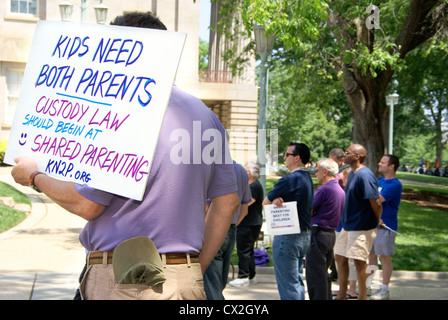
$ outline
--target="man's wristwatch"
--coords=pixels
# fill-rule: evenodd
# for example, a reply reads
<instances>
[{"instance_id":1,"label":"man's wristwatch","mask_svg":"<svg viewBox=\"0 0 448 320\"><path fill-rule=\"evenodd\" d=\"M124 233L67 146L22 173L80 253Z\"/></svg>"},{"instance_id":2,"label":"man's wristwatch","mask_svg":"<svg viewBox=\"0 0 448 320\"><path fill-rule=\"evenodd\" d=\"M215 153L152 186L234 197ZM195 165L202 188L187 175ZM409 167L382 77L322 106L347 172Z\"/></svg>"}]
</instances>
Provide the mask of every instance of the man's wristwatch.
<instances>
[{"instance_id":1,"label":"man's wristwatch","mask_svg":"<svg viewBox=\"0 0 448 320\"><path fill-rule=\"evenodd\" d=\"M30 177L29 186L36 191L40 193L43 191L39 190L37 186L35 185L34 180L36 176L40 174L44 174L45 173L38 171L36 171L32 173Z\"/></svg>"}]
</instances>

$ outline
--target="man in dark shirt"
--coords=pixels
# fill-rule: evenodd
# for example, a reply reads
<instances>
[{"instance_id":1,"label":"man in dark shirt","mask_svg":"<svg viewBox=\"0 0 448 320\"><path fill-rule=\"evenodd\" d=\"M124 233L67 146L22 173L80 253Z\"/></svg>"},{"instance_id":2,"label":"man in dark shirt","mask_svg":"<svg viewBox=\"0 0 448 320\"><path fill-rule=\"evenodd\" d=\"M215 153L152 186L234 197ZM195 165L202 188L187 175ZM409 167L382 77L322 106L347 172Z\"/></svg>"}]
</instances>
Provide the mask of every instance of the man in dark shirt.
<instances>
[{"instance_id":1,"label":"man in dark shirt","mask_svg":"<svg viewBox=\"0 0 448 320\"><path fill-rule=\"evenodd\" d=\"M309 162L310 156L310 150L304 143L291 143L290 144L284 157L286 166L290 172L276 183L263 202L263 205L273 204L281 207L284 202L296 201L300 228L300 233L296 234L276 235L273 241L273 257L275 274L280 298L284 300L304 300L305 294L303 279L303 260L309 247L310 239L310 231L311 209L313 198L314 186L308 171L304 166Z\"/></svg>"},{"instance_id":2,"label":"man in dark shirt","mask_svg":"<svg viewBox=\"0 0 448 320\"><path fill-rule=\"evenodd\" d=\"M342 219L342 229L340 234L337 239L334 250L338 269L338 277L340 288L337 299L346 299L346 295L348 274L348 259L353 259L356 267L359 292L359 299L363 300L367 299L367 295L366 280L368 275L366 274L367 262L377 231L377 227L380 223L382 211L381 203L379 202L378 183L377 179L371 170L363 164L367 153L365 148L361 145L357 144L353 144L347 148L345 162L351 166L351 171L348 177L347 184L345 188L346 198Z\"/></svg>"},{"instance_id":3,"label":"man in dark shirt","mask_svg":"<svg viewBox=\"0 0 448 320\"><path fill-rule=\"evenodd\" d=\"M257 283L255 276L256 274L254 245L259 236L263 221L262 208L263 210L262 204L264 196L263 187L259 181L260 171L260 166L256 163L249 162L246 166L246 171L248 175L252 198L249 204L248 213L237 227L237 234L236 239L237 243L238 265L238 278L228 283L232 286L246 286Z\"/></svg>"}]
</instances>

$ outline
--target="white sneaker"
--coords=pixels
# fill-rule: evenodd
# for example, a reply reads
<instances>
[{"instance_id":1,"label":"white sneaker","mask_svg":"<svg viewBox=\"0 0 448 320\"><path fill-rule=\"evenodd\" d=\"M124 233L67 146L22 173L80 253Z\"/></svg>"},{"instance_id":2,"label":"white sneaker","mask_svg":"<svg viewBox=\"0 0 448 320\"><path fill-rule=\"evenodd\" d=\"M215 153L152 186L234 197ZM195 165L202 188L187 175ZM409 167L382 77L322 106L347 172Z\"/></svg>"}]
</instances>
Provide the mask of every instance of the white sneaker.
<instances>
[{"instance_id":1,"label":"white sneaker","mask_svg":"<svg viewBox=\"0 0 448 320\"><path fill-rule=\"evenodd\" d=\"M375 292L371 297L370 295L370 300L389 300L389 290L383 289L385 288L381 288Z\"/></svg>"},{"instance_id":2,"label":"white sneaker","mask_svg":"<svg viewBox=\"0 0 448 320\"><path fill-rule=\"evenodd\" d=\"M238 278L229 282L230 285L236 287L244 287L249 286L250 282L248 278Z\"/></svg>"},{"instance_id":3,"label":"white sneaker","mask_svg":"<svg viewBox=\"0 0 448 320\"><path fill-rule=\"evenodd\" d=\"M257 283L257 279L255 277L251 279L249 279L250 286L251 285L253 285Z\"/></svg>"}]
</instances>

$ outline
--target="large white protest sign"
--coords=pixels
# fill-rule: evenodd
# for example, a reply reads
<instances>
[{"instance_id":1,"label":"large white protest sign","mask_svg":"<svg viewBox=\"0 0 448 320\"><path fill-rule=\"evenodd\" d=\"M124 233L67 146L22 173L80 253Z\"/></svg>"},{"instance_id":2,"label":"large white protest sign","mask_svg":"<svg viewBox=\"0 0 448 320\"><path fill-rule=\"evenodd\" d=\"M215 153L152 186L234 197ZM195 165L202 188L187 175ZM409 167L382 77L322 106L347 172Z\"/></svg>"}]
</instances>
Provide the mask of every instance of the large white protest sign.
<instances>
[{"instance_id":1,"label":"large white protest sign","mask_svg":"<svg viewBox=\"0 0 448 320\"><path fill-rule=\"evenodd\" d=\"M273 205L264 205L265 211L266 219L268 230L268 235L274 235L293 234L300 233L300 226L298 218L297 206L297 202L293 201L294 202L286 202L280 207Z\"/></svg>"},{"instance_id":2,"label":"large white protest sign","mask_svg":"<svg viewBox=\"0 0 448 320\"><path fill-rule=\"evenodd\" d=\"M12 166L16 157L33 158L41 171L54 177L87 184L92 187L139 200L143 196L160 130L187 34L152 29L43 21L39 21L37 26L23 80L17 107L4 161Z\"/></svg>"}]
</instances>

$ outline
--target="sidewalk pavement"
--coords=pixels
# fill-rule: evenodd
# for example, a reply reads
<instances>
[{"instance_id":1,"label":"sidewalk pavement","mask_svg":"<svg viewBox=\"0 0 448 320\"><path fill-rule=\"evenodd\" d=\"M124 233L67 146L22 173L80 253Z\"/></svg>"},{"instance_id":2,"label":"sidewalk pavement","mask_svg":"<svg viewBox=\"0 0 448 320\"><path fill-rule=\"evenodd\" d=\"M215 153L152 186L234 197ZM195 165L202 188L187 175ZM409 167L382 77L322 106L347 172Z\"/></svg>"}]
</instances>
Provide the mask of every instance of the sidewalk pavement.
<instances>
[{"instance_id":1,"label":"sidewalk pavement","mask_svg":"<svg viewBox=\"0 0 448 320\"><path fill-rule=\"evenodd\" d=\"M0 300L72 300L78 285L78 277L84 265L85 251L78 240L78 236L85 224L84 220L66 211L54 203L44 195L37 193L29 188L16 184L11 177L9 168L1 167L0 172L0 181L10 184L28 196L32 202L32 210L28 217L16 227L0 234ZM448 300L448 273L394 271L390 287L391 300ZM274 273L272 267L257 267L257 284L246 287L233 287L228 284L223 294L227 300L279 300ZM377 272L373 282L373 290L380 285L380 272ZM229 275L229 280L237 276L237 266ZM337 290L337 284L333 283L333 290Z\"/></svg>"}]
</instances>

